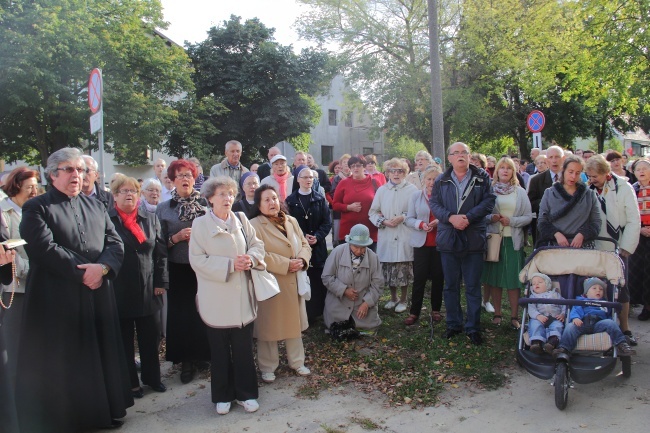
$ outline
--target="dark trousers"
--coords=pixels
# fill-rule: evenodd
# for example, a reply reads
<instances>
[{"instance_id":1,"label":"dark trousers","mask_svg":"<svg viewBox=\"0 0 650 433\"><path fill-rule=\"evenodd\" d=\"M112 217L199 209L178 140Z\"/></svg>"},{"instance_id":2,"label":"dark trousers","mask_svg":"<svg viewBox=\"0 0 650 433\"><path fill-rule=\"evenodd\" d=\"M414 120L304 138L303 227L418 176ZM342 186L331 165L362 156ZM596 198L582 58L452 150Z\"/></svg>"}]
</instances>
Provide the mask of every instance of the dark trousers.
<instances>
[{"instance_id":1,"label":"dark trousers","mask_svg":"<svg viewBox=\"0 0 650 433\"><path fill-rule=\"evenodd\" d=\"M308 268L307 273L310 280L311 292L311 299L306 302L306 309L309 323L312 325L317 318L323 315L325 300L327 294L327 290L322 281L322 277L323 267L318 267L314 266Z\"/></svg>"},{"instance_id":2,"label":"dark trousers","mask_svg":"<svg viewBox=\"0 0 650 433\"><path fill-rule=\"evenodd\" d=\"M241 328L215 328L207 327L207 331L211 354L211 394L213 403L230 402L236 399L242 401L258 398L258 385L257 376L253 353L253 322Z\"/></svg>"},{"instance_id":3,"label":"dark trousers","mask_svg":"<svg viewBox=\"0 0 650 433\"><path fill-rule=\"evenodd\" d=\"M120 323L123 345L129 372L130 383L132 388L136 388L140 386L135 363L134 338L134 329L137 333L137 338L141 363L141 374L142 382L147 385L154 386L160 384L161 378L158 349L159 349L159 312L150 315L136 318L120 319Z\"/></svg>"},{"instance_id":4,"label":"dark trousers","mask_svg":"<svg viewBox=\"0 0 650 433\"><path fill-rule=\"evenodd\" d=\"M410 314L419 316L422 308L424 296L425 287L427 280L432 280L431 297L431 307L432 311L440 311L442 303L444 283L444 277L441 258L440 254L435 246L422 246L424 247L414 248L414 260L413 264L414 278Z\"/></svg>"}]
</instances>

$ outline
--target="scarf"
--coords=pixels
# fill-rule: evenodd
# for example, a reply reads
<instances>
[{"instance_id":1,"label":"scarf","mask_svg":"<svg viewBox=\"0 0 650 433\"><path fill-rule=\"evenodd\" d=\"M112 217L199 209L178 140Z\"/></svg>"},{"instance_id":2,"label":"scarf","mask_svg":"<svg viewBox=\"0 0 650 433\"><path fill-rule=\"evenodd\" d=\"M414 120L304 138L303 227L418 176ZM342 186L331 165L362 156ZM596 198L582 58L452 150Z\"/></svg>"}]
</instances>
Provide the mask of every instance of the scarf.
<instances>
[{"instance_id":1,"label":"scarf","mask_svg":"<svg viewBox=\"0 0 650 433\"><path fill-rule=\"evenodd\" d=\"M496 182L493 186L493 190L495 194L500 195L507 195L513 193L515 190L515 185L508 183Z\"/></svg>"},{"instance_id":2,"label":"scarf","mask_svg":"<svg viewBox=\"0 0 650 433\"><path fill-rule=\"evenodd\" d=\"M157 205L153 205L148 203L146 200L142 200L142 205L145 209L147 212L154 213L156 212Z\"/></svg>"},{"instance_id":3,"label":"scarf","mask_svg":"<svg viewBox=\"0 0 650 433\"><path fill-rule=\"evenodd\" d=\"M198 191L193 190L190 196L184 198L179 195L175 189L171 190L172 200L177 201L179 205L179 221L192 221L198 217L206 214L206 210L199 202L200 195Z\"/></svg>"},{"instance_id":4,"label":"scarf","mask_svg":"<svg viewBox=\"0 0 650 433\"><path fill-rule=\"evenodd\" d=\"M272 174L273 177L276 181L278 183L279 189L278 193L280 197L280 201L283 202L286 200L287 194L287 189L286 182L288 178L289 178L291 174L290 172L287 172L283 175Z\"/></svg>"},{"instance_id":5,"label":"scarf","mask_svg":"<svg viewBox=\"0 0 650 433\"><path fill-rule=\"evenodd\" d=\"M126 213L116 206L116 210L125 228L131 232L141 245L146 239L146 236L142 228L137 221L137 208L130 213Z\"/></svg>"},{"instance_id":6,"label":"scarf","mask_svg":"<svg viewBox=\"0 0 650 433\"><path fill-rule=\"evenodd\" d=\"M566 203L563 207L552 212L549 217L549 222L554 222L561 218L569 213L574 206L578 203L585 194L587 190L586 185L580 182L576 184L576 191L573 196L568 193L564 188L562 183L556 181L551 188L555 188Z\"/></svg>"},{"instance_id":7,"label":"scarf","mask_svg":"<svg viewBox=\"0 0 650 433\"><path fill-rule=\"evenodd\" d=\"M266 216L273 225L286 237L287 235L287 231L285 226L286 220L286 214L281 210L280 210L277 216Z\"/></svg>"},{"instance_id":8,"label":"scarf","mask_svg":"<svg viewBox=\"0 0 650 433\"><path fill-rule=\"evenodd\" d=\"M617 208L616 197L618 190L618 185L615 179L609 174L606 181L604 184L602 189L600 190L593 185L590 185L590 189L596 190L602 213L606 223L606 229L609 236L616 241L620 239L621 229L619 223ZM610 212L608 214L608 207Z\"/></svg>"}]
</instances>

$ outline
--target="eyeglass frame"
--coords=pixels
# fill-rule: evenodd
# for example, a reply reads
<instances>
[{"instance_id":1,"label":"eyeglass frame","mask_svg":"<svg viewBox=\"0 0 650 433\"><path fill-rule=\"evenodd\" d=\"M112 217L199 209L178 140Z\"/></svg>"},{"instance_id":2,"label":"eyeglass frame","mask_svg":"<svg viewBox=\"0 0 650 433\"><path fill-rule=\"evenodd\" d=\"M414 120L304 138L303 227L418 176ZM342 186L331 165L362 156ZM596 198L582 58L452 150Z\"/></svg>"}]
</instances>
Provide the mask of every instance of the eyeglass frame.
<instances>
[{"instance_id":1,"label":"eyeglass frame","mask_svg":"<svg viewBox=\"0 0 650 433\"><path fill-rule=\"evenodd\" d=\"M186 179L193 179L194 177L192 173L180 173L182 174L177 174L176 173L175 178Z\"/></svg>"},{"instance_id":2,"label":"eyeglass frame","mask_svg":"<svg viewBox=\"0 0 650 433\"><path fill-rule=\"evenodd\" d=\"M67 167L62 167L54 169L54 171L62 171L66 173L67 174L71 174L75 171L80 175L81 175L85 174L87 169L85 168L76 167L70 166L65 166Z\"/></svg>"}]
</instances>

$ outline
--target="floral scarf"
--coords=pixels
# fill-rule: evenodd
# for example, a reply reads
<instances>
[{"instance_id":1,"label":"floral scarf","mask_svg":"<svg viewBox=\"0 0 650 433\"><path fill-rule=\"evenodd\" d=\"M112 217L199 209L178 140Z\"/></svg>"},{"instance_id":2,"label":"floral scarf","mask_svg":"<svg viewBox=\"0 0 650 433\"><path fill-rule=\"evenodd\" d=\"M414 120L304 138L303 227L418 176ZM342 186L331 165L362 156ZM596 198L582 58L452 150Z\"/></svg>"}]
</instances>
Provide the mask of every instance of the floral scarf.
<instances>
[{"instance_id":1,"label":"floral scarf","mask_svg":"<svg viewBox=\"0 0 650 433\"><path fill-rule=\"evenodd\" d=\"M176 189L171 190L172 200L177 201L179 205L179 221L192 221L197 217L205 215L206 211L199 201L200 195L197 190L193 190L189 197L182 197L177 193Z\"/></svg>"},{"instance_id":2,"label":"floral scarf","mask_svg":"<svg viewBox=\"0 0 650 433\"><path fill-rule=\"evenodd\" d=\"M515 185L508 183L496 182L493 186L493 190L495 194L500 195L507 195L513 193L515 190Z\"/></svg>"}]
</instances>

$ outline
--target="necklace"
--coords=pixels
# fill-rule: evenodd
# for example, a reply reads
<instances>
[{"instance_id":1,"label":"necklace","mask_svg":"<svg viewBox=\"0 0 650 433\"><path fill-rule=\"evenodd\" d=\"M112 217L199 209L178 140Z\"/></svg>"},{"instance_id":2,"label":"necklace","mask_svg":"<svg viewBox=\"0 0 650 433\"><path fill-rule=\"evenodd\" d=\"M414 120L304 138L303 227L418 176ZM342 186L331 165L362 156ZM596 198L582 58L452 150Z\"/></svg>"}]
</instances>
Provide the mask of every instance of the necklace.
<instances>
[{"instance_id":1,"label":"necklace","mask_svg":"<svg viewBox=\"0 0 650 433\"><path fill-rule=\"evenodd\" d=\"M305 215L304 218L306 220L308 220L308 213L304 206L303 205L301 199L300 201L300 197L298 197L298 202L303 210ZM311 197L311 192L309 195L310 199Z\"/></svg>"},{"instance_id":2,"label":"necklace","mask_svg":"<svg viewBox=\"0 0 650 433\"><path fill-rule=\"evenodd\" d=\"M10 299L8 305L5 305L0 296L0 304L2 308L7 309L11 308L14 298L16 290L17 285L19 285L19 283L16 274L16 266L15 259L13 259L11 264L12 268L12 291Z\"/></svg>"}]
</instances>

